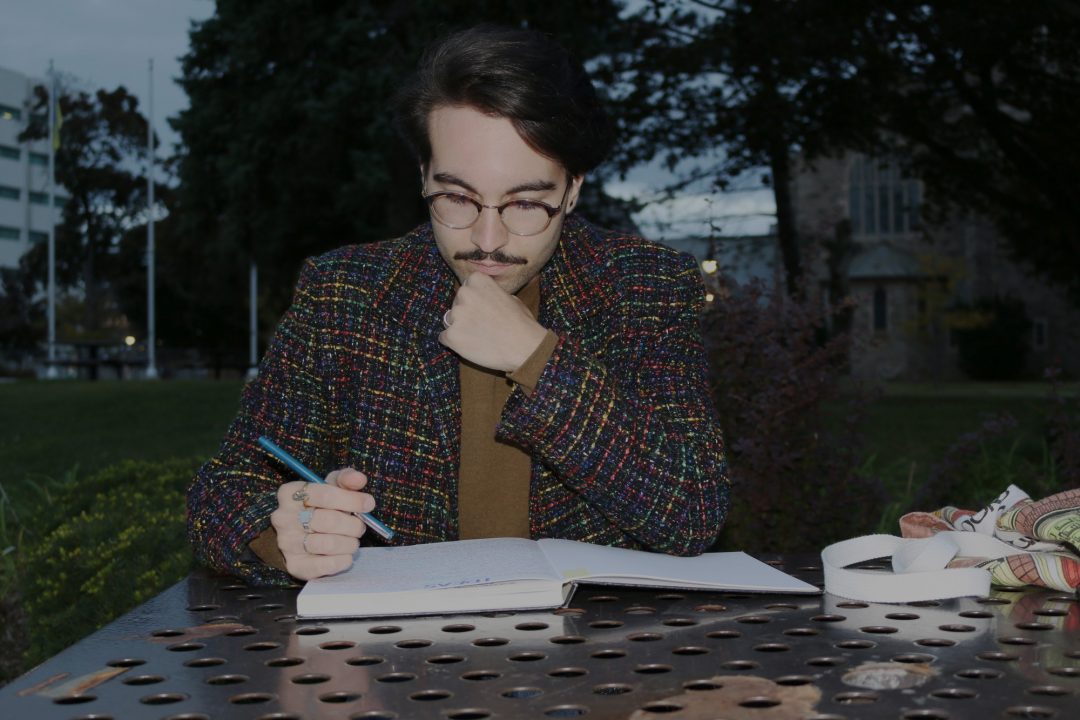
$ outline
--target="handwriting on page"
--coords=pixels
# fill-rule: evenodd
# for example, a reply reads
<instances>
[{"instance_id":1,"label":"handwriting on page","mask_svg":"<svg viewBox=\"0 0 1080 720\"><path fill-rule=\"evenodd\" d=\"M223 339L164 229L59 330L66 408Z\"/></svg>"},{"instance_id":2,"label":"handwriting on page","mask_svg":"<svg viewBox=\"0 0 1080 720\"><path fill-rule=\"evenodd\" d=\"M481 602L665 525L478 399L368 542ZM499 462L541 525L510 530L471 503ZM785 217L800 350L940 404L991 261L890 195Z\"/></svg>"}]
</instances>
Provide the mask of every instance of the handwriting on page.
<instances>
[{"instance_id":1,"label":"handwriting on page","mask_svg":"<svg viewBox=\"0 0 1080 720\"><path fill-rule=\"evenodd\" d=\"M479 585L491 583L493 578L489 576L460 579L448 582L431 582L424 585L424 589L440 589L461 587L473 585Z\"/></svg>"}]
</instances>

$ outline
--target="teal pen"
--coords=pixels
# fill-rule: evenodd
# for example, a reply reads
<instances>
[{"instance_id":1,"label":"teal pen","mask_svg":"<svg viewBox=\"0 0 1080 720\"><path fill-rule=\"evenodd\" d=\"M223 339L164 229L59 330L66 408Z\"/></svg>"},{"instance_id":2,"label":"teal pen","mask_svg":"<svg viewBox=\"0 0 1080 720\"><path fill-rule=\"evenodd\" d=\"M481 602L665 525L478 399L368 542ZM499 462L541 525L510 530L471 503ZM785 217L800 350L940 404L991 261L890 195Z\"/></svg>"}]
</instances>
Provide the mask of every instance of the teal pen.
<instances>
[{"instance_id":1,"label":"teal pen","mask_svg":"<svg viewBox=\"0 0 1080 720\"><path fill-rule=\"evenodd\" d=\"M319 484L325 484L325 480L317 475L282 448L264 436L260 436L257 443L299 475L309 482ZM369 513L353 513L358 517L370 528L383 538L389 540L394 536L394 531Z\"/></svg>"}]
</instances>

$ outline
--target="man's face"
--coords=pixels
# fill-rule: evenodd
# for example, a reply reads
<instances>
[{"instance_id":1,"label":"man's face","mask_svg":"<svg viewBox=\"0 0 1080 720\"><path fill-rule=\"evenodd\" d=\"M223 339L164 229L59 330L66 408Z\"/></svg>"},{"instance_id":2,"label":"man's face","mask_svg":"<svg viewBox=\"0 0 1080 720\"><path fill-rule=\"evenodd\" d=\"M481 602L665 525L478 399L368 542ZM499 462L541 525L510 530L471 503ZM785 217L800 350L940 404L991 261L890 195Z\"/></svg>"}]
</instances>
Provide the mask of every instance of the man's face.
<instances>
[{"instance_id":1,"label":"man's face","mask_svg":"<svg viewBox=\"0 0 1080 720\"><path fill-rule=\"evenodd\" d=\"M433 111L428 119L432 159L424 171L425 195L445 190L460 193L487 205L500 205L510 200L539 200L552 207L562 206L562 211L553 217L549 226L538 234L527 236L514 235L507 230L495 209L485 208L473 226L462 229L452 229L432 218L435 239L443 258L462 283L475 271L489 275L508 293L516 293L540 272L557 247L565 214L576 204L582 177L568 181L566 170L558 163L538 153L525 143L508 119L489 116L469 107L443 106Z\"/></svg>"}]
</instances>

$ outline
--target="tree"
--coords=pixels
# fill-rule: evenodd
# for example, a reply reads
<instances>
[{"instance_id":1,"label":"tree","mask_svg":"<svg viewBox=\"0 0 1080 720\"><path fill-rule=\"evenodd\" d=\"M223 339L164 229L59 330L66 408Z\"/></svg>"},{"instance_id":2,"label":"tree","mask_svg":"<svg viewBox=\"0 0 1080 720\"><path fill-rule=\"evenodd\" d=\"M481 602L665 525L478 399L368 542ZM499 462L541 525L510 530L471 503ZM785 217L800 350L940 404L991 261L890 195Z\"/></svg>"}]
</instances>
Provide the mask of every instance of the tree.
<instances>
[{"instance_id":1,"label":"tree","mask_svg":"<svg viewBox=\"0 0 1080 720\"><path fill-rule=\"evenodd\" d=\"M144 221L147 201L145 179L138 174L146 159L147 121L138 110L138 100L121 87L113 91L70 91L59 94L59 108L63 120L55 160L56 180L68 196L56 237L56 274L58 287L76 288L82 293L82 316L78 330L86 336L98 339L103 334L106 317L118 313L112 285L116 254L121 237L133 224ZM48 90L39 86L34 89L34 107L28 127L19 136L20 141L48 138ZM28 252L25 262L32 268L31 273L43 287L46 276L46 246L38 244Z\"/></svg>"},{"instance_id":2,"label":"tree","mask_svg":"<svg viewBox=\"0 0 1080 720\"><path fill-rule=\"evenodd\" d=\"M365 242L397 236L427 218L419 194L418 169L392 128L388 104L399 83L413 70L423 46L446 31L483 21L532 26L552 32L585 59L617 40L616 3L609 0L570 7L522 2L409 2L383 1L301 3L294 0L220 0L214 16L192 27L190 52L184 57L181 83L191 99L190 108L171 121L183 139L175 241L196 246L189 255L203 260L177 270L197 283L214 276L215 293L227 295L241 324L246 316L246 268L254 259L259 271L261 313L268 329L287 304L302 258L348 243Z\"/></svg>"}]
</instances>

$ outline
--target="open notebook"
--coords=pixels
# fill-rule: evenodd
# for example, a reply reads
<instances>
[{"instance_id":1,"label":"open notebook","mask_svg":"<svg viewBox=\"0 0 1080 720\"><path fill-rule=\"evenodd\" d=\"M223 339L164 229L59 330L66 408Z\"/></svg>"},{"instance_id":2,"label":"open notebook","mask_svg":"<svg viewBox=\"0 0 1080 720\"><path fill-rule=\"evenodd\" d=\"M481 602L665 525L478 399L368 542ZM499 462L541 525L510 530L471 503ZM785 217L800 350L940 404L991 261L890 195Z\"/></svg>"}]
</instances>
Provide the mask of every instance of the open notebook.
<instances>
[{"instance_id":1,"label":"open notebook","mask_svg":"<svg viewBox=\"0 0 1080 720\"><path fill-rule=\"evenodd\" d=\"M297 609L299 617L371 617L554 608L565 604L577 583L637 586L694 590L732 590L767 593L820 593L818 588L784 573L741 552L708 553L694 557L682 557L554 539L495 538L358 550L351 568L339 574L309 581L297 596Z\"/></svg>"}]
</instances>

